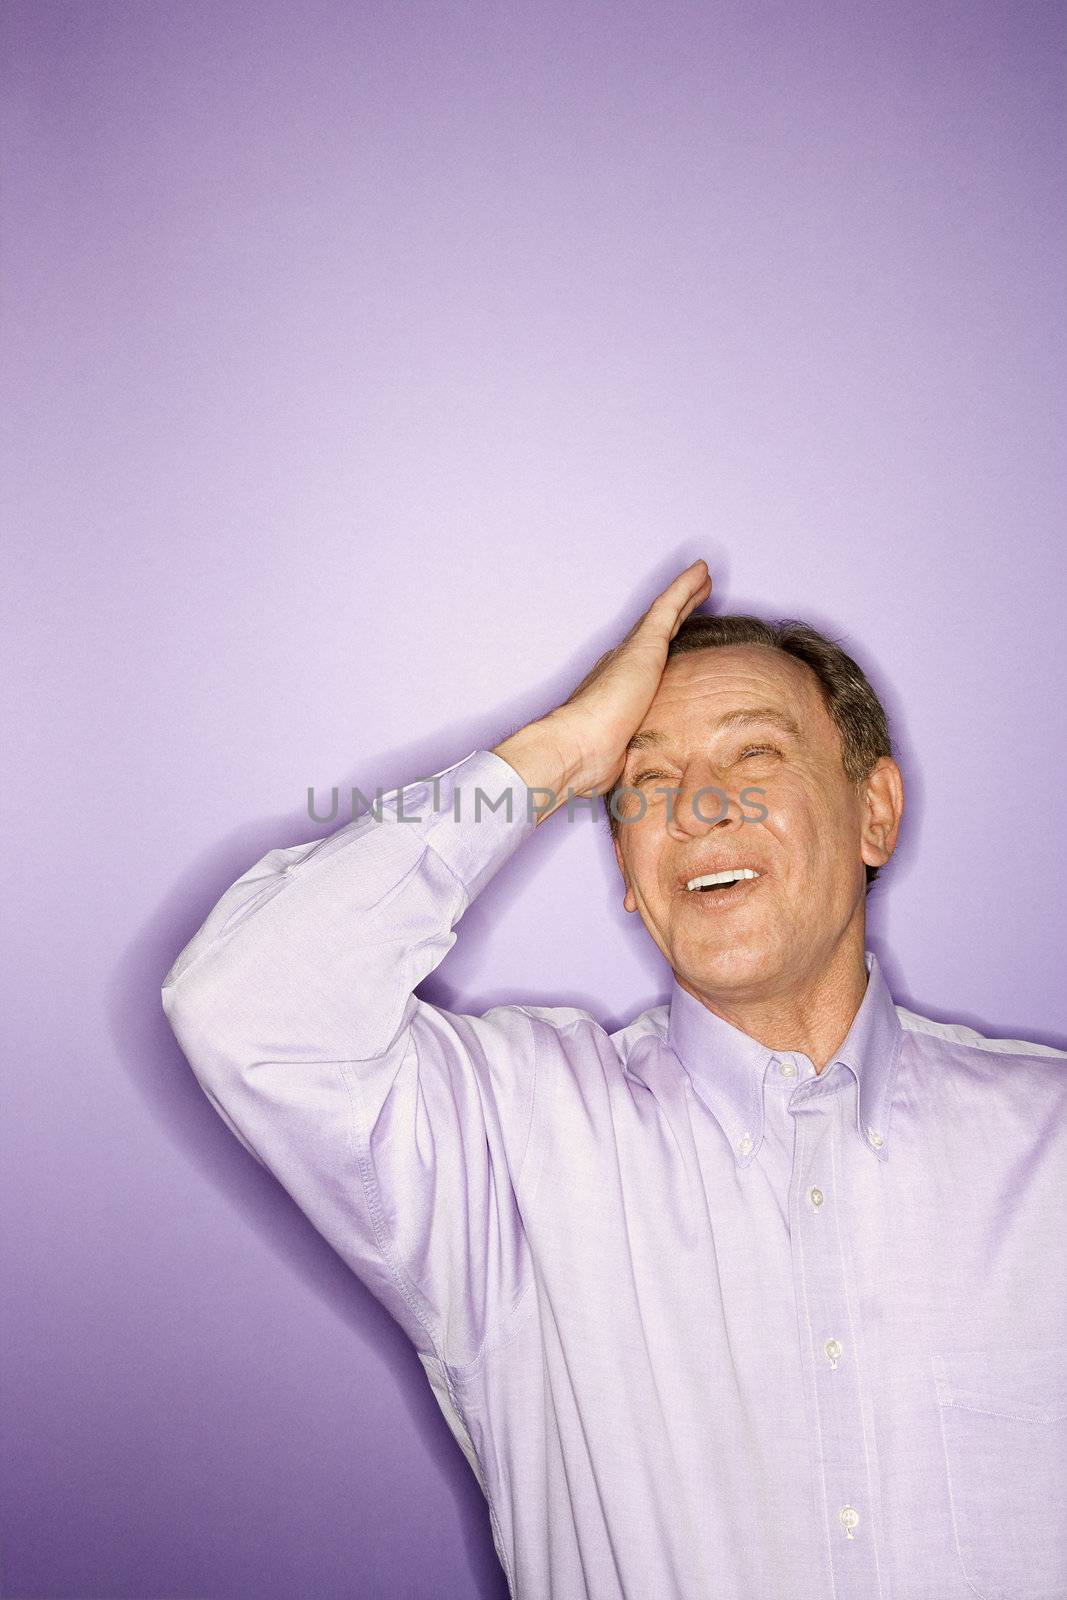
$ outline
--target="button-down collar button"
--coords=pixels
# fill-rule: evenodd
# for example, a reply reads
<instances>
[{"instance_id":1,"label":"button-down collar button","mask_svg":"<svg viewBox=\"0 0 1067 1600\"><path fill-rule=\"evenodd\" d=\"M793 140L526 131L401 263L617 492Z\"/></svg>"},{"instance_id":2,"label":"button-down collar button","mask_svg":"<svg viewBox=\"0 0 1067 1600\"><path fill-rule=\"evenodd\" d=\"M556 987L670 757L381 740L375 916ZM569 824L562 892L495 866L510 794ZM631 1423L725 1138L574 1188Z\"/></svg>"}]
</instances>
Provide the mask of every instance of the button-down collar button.
<instances>
[{"instance_id":1,"label":"button-down collar button","mask_svg":"<svg viewBox=\"0 0 1067 1600\"><path fill-rule=\"evenodd\" d=\"M824 1199L823 1192L817 1187L812 1187L809 1192L809 1197L812 1205L817 1208L822 1205Z\"/></svg>"},{"instance_id":2,"label":"button-down collar button","mask_svg":"<svg viewBox=\"0 0 1067 1600\"><path fill-rule=\"evenodd\" d=\"M831 1338L825 1342L824 1349L826 1355L829 1360L832 1369L836 1369L838 1359L843 1352L843 1345L835 1338Z\"/></svg>"},{"instance_id":3,"label":"button-down collar button","mask_svg":"<svg viewBox=\"0 0 1067 1600\"><path fill-rule=\"evenodd\" d=\"M751 1151L753 1147L753 1141L751 1135L746 1132L739 1141L738 1149L742 1155L748 1155Z\"/></svg>"},{"instance_id":4,"label":"button-down collar button","mask_svg":"<svg viewBox=\"0 0 1067 1600\"><path fill-rule=\"evenodd\" d=\"M869 1126L866 1128L866 1135L868 1140L873 1147L877 1148L883 1145L883 1137Z\"/></svg>"},{"instance_id":5,"label":"button-down collar button","mask_svg":"<svg viewBox=\"0 0 1067 1600\"><path fill-rule=\"evenodd\" d=\"M846 1506L841 1509L839 1514L840 1520L846 1531L849 1538L854 1538L853 1530L858 1524L860 1519L858 1511L854 1507Z\"/></svg>"}]
</instances>

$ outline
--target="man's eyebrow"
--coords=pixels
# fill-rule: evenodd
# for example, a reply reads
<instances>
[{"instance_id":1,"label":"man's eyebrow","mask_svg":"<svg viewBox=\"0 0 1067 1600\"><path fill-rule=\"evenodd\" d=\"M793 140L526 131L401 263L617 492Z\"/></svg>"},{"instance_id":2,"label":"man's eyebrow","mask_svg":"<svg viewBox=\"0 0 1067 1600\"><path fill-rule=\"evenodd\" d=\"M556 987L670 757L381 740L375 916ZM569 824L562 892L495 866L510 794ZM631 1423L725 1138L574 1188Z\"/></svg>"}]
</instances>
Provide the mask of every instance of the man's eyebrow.
<instances>
[{"instance_id":1,"label":"man's eyebrow","mask_svg":"<svg viewBox=\"0 0 1067 1600\"><path fill-rule=\"evenodd\" d=\"M778 709L771 707L741 708L723 714L712 727L717 731L755 725L772 725L801 742L803 737L800 729L794 720ZM632 737L627 746L627 754L656 746L665 742L665 735L655 730L643 730Z\"/></svg>"},{"instance_id":2,"label":"man's eyebrow","mask_svg":"<svg viewBox=\"0 0 1067 1600\"><path fill-rule=\"evenodd\" d=\"M801 730L793 719L783 712L773 707L742 708L725 714L713 725L718 729L725 729L756 724L770 724L797 739L802 739Z\"/></svg>"}]
</instances>

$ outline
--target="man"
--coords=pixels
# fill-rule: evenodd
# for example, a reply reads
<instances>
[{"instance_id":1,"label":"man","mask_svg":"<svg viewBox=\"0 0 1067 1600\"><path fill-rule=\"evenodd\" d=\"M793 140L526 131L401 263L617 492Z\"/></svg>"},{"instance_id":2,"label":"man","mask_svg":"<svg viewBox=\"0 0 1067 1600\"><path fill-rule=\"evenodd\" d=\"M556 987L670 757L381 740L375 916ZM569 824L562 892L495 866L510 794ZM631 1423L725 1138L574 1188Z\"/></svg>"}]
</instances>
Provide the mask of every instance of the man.
<instances>
[{"instance_id":1,"label":"man","mask_svg":"<svg viewBox=\"0 0 1067 1600\"><path fill-rule=\"evenodd\" d=\"M711 591L704 562L682 572L562 706L501 742L401 791L323 841L272 851L230 888L166 977L163 1003L200 1083L220 1113L408 1332L451 1427L487 1495L496 1549L518 1600L1064 1600L1067 1595L1067 1076L1061 1052L934 1022L895 1006L864 938L866 889L897 843L904 793L881 706L854 660L809 628L691 615ZM608 797L625 896L674 970L670 999L610 1036L585 1010L499 1005L480 1017L444 1012L413 993L451 946L463 911L537 825L576 797Z\"/></svg>"}]
</instances>

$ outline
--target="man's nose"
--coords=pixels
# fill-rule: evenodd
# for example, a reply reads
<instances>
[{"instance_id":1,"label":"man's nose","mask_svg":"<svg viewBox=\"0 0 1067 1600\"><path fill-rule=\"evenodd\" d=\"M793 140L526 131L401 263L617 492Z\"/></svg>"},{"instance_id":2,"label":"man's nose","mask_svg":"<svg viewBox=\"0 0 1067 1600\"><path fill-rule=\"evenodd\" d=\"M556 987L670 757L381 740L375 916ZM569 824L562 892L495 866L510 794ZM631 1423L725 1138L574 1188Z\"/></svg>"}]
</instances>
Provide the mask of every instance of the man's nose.
<instances>
[{"instance_id":1,"label":"man's nose","mask_svg":"<svg viewBox=\"0 0 1067 1600\"><path fill-rule=\"evenodd\" d=\"M740 800L728 789L726 775L707 762L689 764L684 771L668 824L668 829L679 837L704 835L715 827L721 830L739 828L744 824L744 814Z\"/></svg>"}]
</instances>

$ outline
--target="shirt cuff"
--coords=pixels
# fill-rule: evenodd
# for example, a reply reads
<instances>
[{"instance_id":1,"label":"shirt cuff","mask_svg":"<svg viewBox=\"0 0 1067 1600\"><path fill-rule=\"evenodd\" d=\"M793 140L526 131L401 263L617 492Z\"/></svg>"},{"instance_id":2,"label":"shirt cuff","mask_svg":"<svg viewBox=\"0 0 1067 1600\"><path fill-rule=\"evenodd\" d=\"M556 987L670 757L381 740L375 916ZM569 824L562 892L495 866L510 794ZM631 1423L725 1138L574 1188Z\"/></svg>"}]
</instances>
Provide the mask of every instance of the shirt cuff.
<instances>
[{"instance_id":1,"label":"shirt cuff","mask_svg":"<svg viewBox=\"0 0 1067 1600\"><path fill-rule=\"evenodd\" d=\"M527 837L534 832L540 811L547 808L548 796L544 791L530 787L504 759L489 750L477 750L432 778L403 786L404 814L427 815L424 840L444 861L465 889L468 905Z\"/></svg>"}]
</instances>

